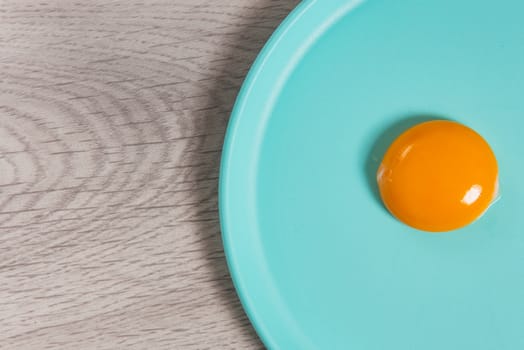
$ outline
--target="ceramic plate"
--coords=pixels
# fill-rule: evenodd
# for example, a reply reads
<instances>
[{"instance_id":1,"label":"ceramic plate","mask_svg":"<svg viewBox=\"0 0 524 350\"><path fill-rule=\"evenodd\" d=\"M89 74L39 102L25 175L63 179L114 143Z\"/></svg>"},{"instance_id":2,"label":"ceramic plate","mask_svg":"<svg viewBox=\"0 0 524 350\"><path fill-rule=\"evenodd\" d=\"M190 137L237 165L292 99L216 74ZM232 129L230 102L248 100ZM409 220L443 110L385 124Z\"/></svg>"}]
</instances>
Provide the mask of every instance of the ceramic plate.
<instances>
[{"instance_id":1,"label":"ceramic plate","mask_svg":"<svg viewBox=\"0 0 524 350\"><path fill-rule=\"evenodd\" d=\"M224 244L231 273L243 306L263 341L270 349L439 350L485 350L524 349L524 227L521 220L524 210L523 162L524 90L524 2L517 0L488 1L466 0L372 0L359 2L348 0L304 1L276 31L253 66L237 100L225 142L220 183L220 207ZM448 118L464 123L483 135L497 155L500 170L501 198L480 220L461 230L440 234L430 234L412 229L395 220L382 206L375 185L375 172L383 152L394 137L409 126L433 118Z\"/></svg>"}]
</instances>

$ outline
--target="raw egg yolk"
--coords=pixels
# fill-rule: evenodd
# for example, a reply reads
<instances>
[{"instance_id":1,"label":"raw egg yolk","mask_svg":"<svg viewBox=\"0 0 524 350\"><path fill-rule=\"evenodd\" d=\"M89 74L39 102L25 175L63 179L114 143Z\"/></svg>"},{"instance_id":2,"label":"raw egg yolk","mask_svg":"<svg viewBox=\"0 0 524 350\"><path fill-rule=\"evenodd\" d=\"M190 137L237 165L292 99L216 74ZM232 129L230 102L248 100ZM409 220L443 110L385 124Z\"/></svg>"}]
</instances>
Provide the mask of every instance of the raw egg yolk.
<instances>
[{"instance_id":1,"label":"raw egg yolk","mask_svg":"<svg viewBox=\"0 0 524 350\"><path fill-rule=\"evenodd\" d=\"M459 123L445 120L436 120L419 124L409 129L399 136L389 147L377 172L377 179L381 197L387 209L400 221L416 229L433 232L440 232L454 230L470 224L484 213L498 194L498 168L496 158L488 143L475 131Z\"/></svg>"}]
</instances>

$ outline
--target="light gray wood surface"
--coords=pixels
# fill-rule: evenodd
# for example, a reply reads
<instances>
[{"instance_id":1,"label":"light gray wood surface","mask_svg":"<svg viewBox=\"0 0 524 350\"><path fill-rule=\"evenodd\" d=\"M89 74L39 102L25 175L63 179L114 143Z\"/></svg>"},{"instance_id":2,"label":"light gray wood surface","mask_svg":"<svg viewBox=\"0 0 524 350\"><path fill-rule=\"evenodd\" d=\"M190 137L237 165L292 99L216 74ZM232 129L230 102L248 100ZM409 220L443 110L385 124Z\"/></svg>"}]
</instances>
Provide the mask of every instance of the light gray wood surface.
<instances>
[{"instance_id":1,"label":"light gray wood surface","mask_svg":"<svg viewBox=\"0 0 524 350\"><path fill-rule=\"evenodd\" d=\"M249 66L272 31L298 1L274 0L69 1L63 0L30 1L0 0L0 349L258 349L262 346L241 309L228 274L221 242L217 208L218 169L223 138L232 104Z\"/></svg>"}]
</instances>

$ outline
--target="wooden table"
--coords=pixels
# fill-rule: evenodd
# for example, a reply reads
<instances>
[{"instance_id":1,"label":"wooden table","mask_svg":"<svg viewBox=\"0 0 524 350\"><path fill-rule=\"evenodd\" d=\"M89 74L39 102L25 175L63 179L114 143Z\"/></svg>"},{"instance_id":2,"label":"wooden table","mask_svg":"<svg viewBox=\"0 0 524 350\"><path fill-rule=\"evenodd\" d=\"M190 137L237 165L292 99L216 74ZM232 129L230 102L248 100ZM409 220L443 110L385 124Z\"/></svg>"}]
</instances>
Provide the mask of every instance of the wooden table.
<instances>
[{"instance_id":1,"label":"wooden table","mask_svg":"<svg viewBox=\"0 0 524 350\"><path fill-rule=\"evenodd\" d=\"M236 94L252 61L272 31L298 1L274 0L192 0L138 1L0 0L0 349L256 349L262 346L241 309L228 274L221 242L217 208L218 167L225 129Z\"/></svg>"}]
</instances>

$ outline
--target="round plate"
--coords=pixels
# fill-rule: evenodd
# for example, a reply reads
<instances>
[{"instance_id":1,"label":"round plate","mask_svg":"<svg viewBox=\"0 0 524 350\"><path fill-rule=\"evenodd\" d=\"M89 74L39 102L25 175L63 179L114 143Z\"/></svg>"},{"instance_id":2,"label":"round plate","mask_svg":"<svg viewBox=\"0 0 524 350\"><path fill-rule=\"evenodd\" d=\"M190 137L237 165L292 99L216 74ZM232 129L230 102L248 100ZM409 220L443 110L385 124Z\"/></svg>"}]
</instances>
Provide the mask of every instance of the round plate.
<instances>
[{"instance_id":1,"label":"round plate","mask_svg":"<svg viewBox=\"0 0 524 350\"><path fill-rule=\"evenodd\" d=\"M237 100L225 142L220 184L220 208L224 243L230 269L242 303L265 344L272 349L398 349L451 350L524 349L524 231L521 218L524 208L523 166L524 86L524 2L518 0L488 1L466 0L367 0L304 1L277 30L256 61ZM376 191L375 172L383 152L394 137L409 126L433 118L450 118L468 125L485 137L496 153L500 166L501 197L480 220L461 230L440 234L430 234L409 228L394 219L383 207Z\"/></svg>"}]
</instances>

